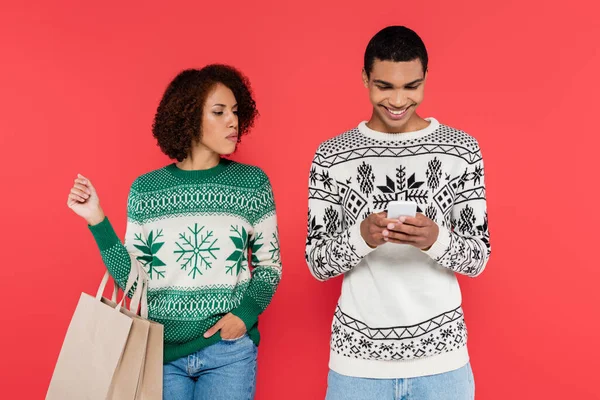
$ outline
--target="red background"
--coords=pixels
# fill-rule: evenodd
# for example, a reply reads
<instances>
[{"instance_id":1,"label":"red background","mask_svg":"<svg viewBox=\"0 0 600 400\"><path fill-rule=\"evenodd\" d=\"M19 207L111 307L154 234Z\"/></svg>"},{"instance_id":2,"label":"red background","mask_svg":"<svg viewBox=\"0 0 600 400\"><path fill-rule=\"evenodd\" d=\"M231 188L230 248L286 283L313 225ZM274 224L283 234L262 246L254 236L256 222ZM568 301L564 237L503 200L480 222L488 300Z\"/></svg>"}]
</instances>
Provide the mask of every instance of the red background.
<instances>
[{"instance_id":1,"label":"red background","mask_svg":"<svg viewBox=\"0 0 600 400\"><path fill-rule=\"evenodd\" d=\"M404 24L416 30L427 44L431 59L429 81L421 113L473 134L481 143L487 170L488 200L493 252L485 274L475 280L461 279L478 399L600 399L597 377L600 357L597 234L599 224L597 178L598 127L592 118L597 115L600 28L591 0L552 4L546 1L452 2L437 0L405 2L325 1L306 0L292 5L284 2L191 2L160 5L146 2L3 2L0 11L0 108L1 250L0 282L2 363L0 373L2 398L41 399L45 393L69 321L81 291L94 291L104 268L87 226L66 207L66 197L76 172L88 175L97 186L104 208L121 236L124 232L128 186L136 176L167 163L149 132L156 106L169 80L182 69L217 62L234 64L250 76L262 116L234 159L261 166L272 179L278 208L285 275L273 302L260 321L264 340L260 349L257 399L323 399L326 387L329 328L342 279L320 283L311 278L303 258L306 223L308 170L316 145L370 117L370 106L360 78L364 48L372 35L387 24Z\"/></svg>"}]
</instances>

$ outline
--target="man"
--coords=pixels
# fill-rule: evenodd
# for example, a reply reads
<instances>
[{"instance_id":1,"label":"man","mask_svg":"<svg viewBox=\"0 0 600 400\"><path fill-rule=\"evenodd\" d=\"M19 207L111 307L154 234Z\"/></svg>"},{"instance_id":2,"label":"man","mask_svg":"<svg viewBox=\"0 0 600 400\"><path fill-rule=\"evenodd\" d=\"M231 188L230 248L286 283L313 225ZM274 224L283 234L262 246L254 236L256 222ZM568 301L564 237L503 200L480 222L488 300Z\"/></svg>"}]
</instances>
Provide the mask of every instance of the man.
<instances>
[{"instance_id":1,"label":"man","mask_svg":"<svg viewBox=\"0 0 600 400\"><path fill-rule=\"evenodd\" d=\"M425 45L416 33L406 27L390 26L377 33L368 44L365 54L362 78L373 106L371 118L357 127L322 143L316 152L310 172L308 230L306 257L311 273L322 281L344 274L342 291L333 319L327 396L328 400L371 399L470 399L474 398L474 383L466 344L467 334L461 306L461 294L455 272L473 277L483 272L490 253L482 156L477 141L466 133L441 124L433 118L423 119L416 112L423 98L427 75L428 57ZM387 210L390 203L399 200L417 202L416 217L387 218Z\"/></svg>"}]
</instances>

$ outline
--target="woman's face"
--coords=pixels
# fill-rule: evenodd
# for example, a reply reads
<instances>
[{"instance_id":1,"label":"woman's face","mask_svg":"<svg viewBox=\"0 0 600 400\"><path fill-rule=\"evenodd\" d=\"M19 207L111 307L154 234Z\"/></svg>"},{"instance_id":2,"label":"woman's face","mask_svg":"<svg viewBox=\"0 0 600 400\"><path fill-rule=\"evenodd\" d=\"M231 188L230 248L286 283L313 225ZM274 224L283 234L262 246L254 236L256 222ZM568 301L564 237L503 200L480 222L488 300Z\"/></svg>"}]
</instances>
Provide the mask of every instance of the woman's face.
<instances>
[{"instance_id":1,"label":"woman's face","mask_svg":"<svg viewBox=\"0 0 600 400\"><path fill-rule=\"evenodd\" d=\"M210 92L207 97L204 105L201 125L202 129L200 143L212 151L221 155L229 155L235 151L238 141L238 126L237 103L236 99L232 91L226 86L221 83L217 83Z\"/></svg>"}]
</instances>

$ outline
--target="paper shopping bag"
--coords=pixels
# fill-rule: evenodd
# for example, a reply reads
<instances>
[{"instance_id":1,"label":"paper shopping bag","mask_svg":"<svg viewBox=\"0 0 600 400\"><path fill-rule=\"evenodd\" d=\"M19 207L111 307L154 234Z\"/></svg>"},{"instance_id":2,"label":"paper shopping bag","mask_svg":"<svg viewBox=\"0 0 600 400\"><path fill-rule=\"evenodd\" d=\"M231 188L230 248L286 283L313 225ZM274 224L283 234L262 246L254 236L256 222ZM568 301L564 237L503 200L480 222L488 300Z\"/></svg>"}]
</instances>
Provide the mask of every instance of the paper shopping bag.
<instances>
[{"instance_id":1,"label":"paper shopping bag","mask_svg":"<svg viewBox=\"0 0 600 400\"><path fill-rule=\"evenodd\" d=\"M106 400L114 376L122 356L133 325L133 318L121 312L120 304L114 307L102 301L102 294L108 279L108 271L102 280L96 297L82 293L74 314L68 328L46 396L46 400L80 399L85 400ZM129 279L128 285L134 283Z\"/></svg>"},{"instance_id":2,"label":"paper shopping bag","mask_svg":"<svg viewBox=\"0 0 600 400\"><path fill-rule=\"evenodd\" d=\"M164 328L161 324L150 321L150 326L147 345L145 361L142 378L140 381L140 389L135 400L162 400L163 382L163 356Z\"/></svg>"},{"instance_id":3,"label":"paper shopping bag","mask_svg":"<svg viewBox=\"0 0 600 400\"><path fill-rule=\"evenodd\" d=\"M148 278L144 270L136 260L132 260L132 264L138 268L138 276L137 286L130 303L130 310L122 310L123 313L133 318L133 324L130 336L125 347L123 358L115 374L108 399L113 400L133 399L140 400L162 400L163 380L163 344L164 330L161 324L148 320L147 292L148 288ZM112 301L102 300L108 304L114 305L115 294ZM139 317L137 314L139 305Z\"/></svg>"}]
</instances>

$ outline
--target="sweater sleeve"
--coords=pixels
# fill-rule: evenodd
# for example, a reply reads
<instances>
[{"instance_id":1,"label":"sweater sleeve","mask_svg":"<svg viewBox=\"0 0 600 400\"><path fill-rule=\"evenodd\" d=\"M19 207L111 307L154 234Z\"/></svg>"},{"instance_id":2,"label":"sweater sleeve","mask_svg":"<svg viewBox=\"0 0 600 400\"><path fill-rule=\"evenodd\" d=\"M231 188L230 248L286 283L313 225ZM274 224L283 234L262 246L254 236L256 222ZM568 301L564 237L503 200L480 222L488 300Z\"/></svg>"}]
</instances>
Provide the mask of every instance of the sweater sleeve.
<instances>
[{"instance_id":1,"label":"sweater sleeve","mask_svg":"<svg viewBox=\"0 0 600 400\"><path fill-rule=\"evenodd\" d=\"M315 155L311 167L309 179L308 224L308 230L305 251L305 257L311 274L318 280L323 281L343 274L354 268L364 257L375 249L368 246L362 237L360 231L360 225L362 221L359 217L354 221L349 220L349 216L344 216L343 204L338 185L327 167L320 165L318 161L320 148ZM347 222L349 226L345 227L343 221Z\"/></svg>"},{"instance_id":2,"label":"sweater sleeve","mask_svg":"<svg viewBox=\"0 0 600 400\"><path fill-rule=\"evenodd\" d=\"M135 222L133 215L135 214L138 195L134 188L135 182L129 193L127 210L128 216L125 238L125 244L123 244L117 235L108 218L106 218L100 223L89 228L99 248L104 263L112 277L120 288L124 289L127 283L131 269L131 257L141 258L145 256L139 246L134 245L136 239L143 238L143 233L141 224Z\"/></svg>"},{"instance_id":3,"label":"sweater sleeve","mask_svg":"<svg viewBox=\"0 0 600 400\"><path fill-rule=\"evenodd\" d=\"M256 191L253 220L253 231L249 239L249 245L251 256L252 274L249 285L239 306L231 312L242 320L249 331L257 322L259 314L263 312L271 301L281 279L282 269L279 237L273 192L268 178L263 174L263 182Z\"/></svg>"},{"instance_id":4,"label":"sweater sleeve","mask_svg":"<svg viewBox=\"0 0 600 400\"><path fill-rule=\"evenodd\" d=\"M483 162L479 148L476 149L479 156L479 161L471 166L467 166L458 181L457 190L453 207L451 211L450 227L440 226L438 239L429 250L425 252L442 266L456 272L467 276L474 277L482 273L489 259L491 249L489 237Z\"/></svg>"}]
</instances>

